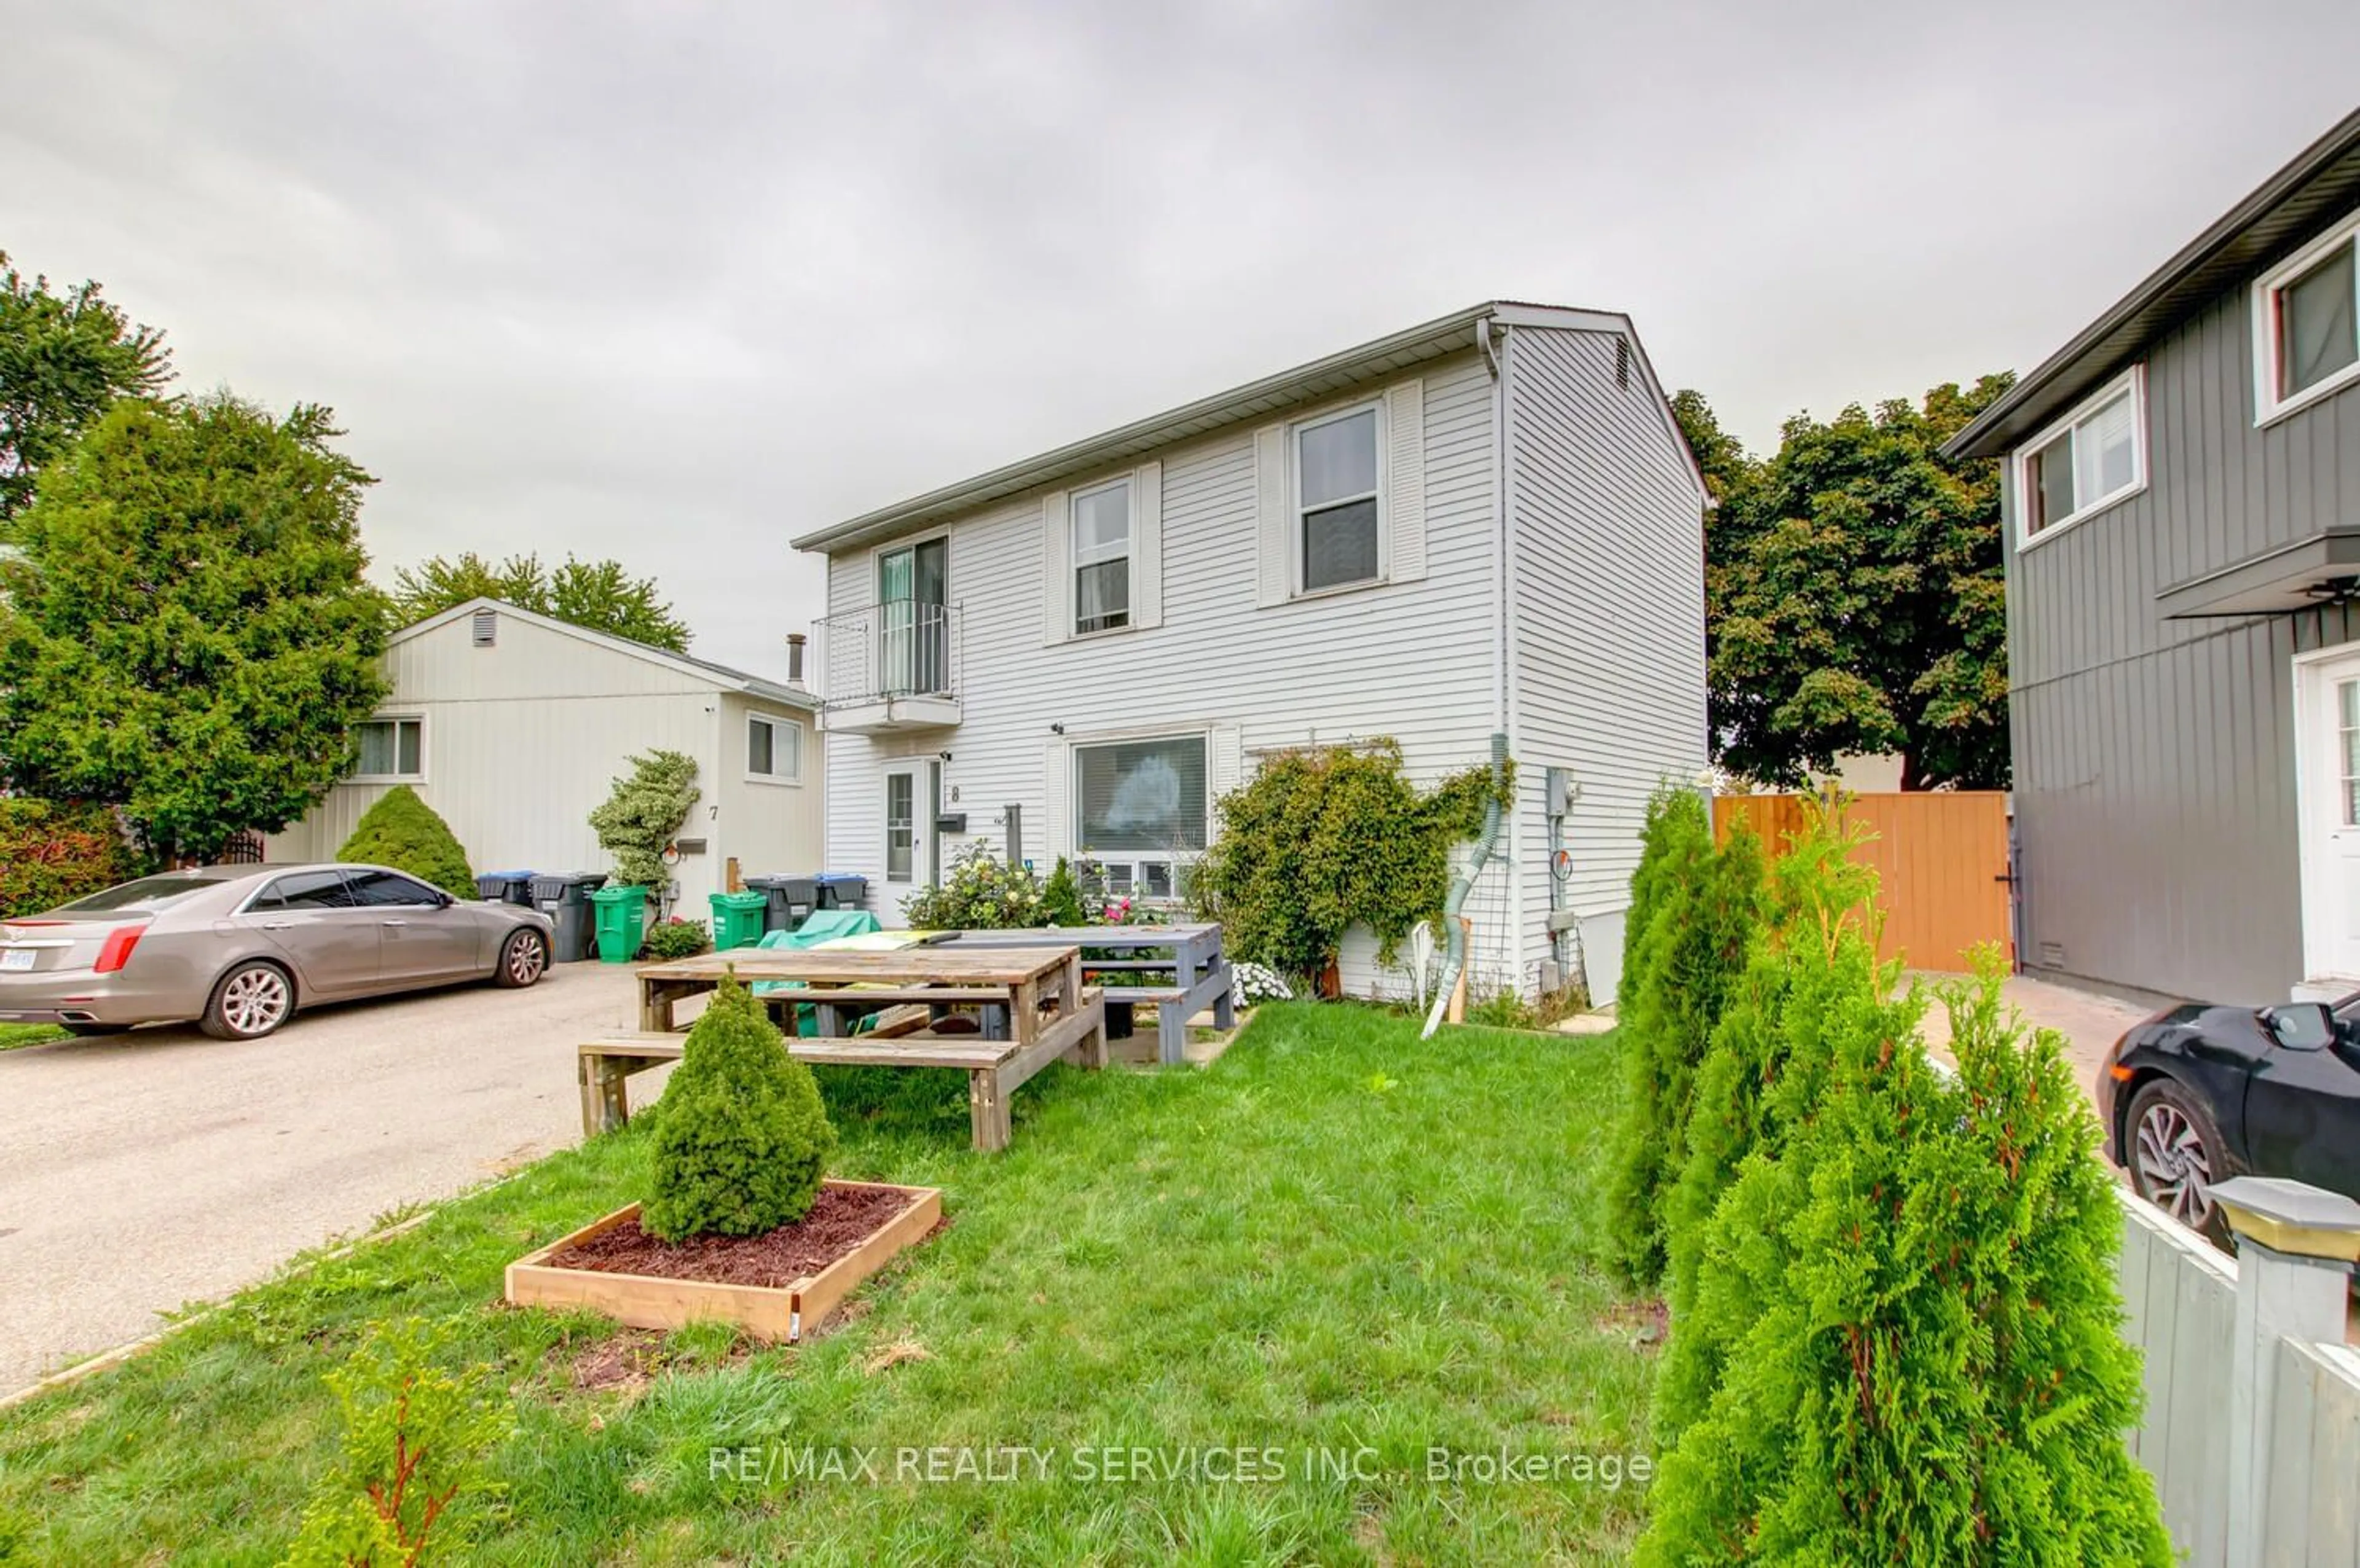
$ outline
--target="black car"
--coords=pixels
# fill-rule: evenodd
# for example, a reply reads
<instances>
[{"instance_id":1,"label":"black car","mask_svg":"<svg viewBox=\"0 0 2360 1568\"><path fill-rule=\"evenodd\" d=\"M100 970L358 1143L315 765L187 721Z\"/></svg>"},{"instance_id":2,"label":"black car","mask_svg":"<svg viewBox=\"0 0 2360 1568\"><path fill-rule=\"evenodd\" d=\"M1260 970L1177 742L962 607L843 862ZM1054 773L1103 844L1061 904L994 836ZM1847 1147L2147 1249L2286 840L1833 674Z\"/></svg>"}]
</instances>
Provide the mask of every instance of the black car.
<instances>
[{"instance_id":1,"label":"black car","mask_svg":"<svg viewBox=\"0 0 2360 1568\"><path fill-rule=\"evenodd\" d=\"M2335 1004L2302 1003L2259 1008L2188 1003L2164 1010L2129 1029L2110 1050L2097 1076L2097 1101L2108 1157L2125 1168L2139 1194L2223 1247L2229 1244L2225 1222L2209 1198L2210 1185L2245 1173L2293 1179L2360 1199L2360 993Z\"/></svg>"}]
</instances>

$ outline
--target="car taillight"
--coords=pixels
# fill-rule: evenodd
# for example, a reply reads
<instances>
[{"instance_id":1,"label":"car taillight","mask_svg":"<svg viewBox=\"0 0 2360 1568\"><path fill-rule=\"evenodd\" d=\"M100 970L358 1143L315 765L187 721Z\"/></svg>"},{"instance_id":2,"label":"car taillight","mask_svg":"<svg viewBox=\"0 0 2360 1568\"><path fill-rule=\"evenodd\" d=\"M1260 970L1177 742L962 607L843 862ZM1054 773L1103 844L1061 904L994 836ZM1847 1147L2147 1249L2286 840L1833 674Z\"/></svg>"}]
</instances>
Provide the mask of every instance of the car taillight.
<instances>
[{"instance_id":1,"label":"car taillight","mask_svg":"<svg viewBox=\"0 0 2360 1568\"><path fill-rule=\"evenodd\" d=\"M145 926L128 925L112 929L104 939L93 968L96 973L112 973L124 968L144 932Z\"/></svg>"}]
</instances>

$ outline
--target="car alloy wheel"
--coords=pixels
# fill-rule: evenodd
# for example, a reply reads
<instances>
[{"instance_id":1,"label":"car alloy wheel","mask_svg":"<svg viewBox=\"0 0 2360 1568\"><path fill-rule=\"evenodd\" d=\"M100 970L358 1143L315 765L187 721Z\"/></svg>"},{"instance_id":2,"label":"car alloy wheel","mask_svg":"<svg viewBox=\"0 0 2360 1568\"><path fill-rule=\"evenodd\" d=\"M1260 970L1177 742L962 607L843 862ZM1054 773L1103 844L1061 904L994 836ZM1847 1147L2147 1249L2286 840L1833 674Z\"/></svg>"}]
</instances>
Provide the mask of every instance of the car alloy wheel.
<instances>
[{"instance_id":1,"label":"car alloy wheel","mask_svg":"<svg viewBox=\"0 0 2360 1568\"><path fill-rule=\"evenodd\" d=\"M504 958L505 975L509 984L519 988L530 986L540 978L546 965L546 946L537 932L520 931L509 940Z\"/></svg>"},{"instance_id":2,"label":"car alloy wheel","mask_svg":"<svg viewBox=\"0 0 2360 1568\"><path fill-rule=\"evenodd\" d=\"M222 1018L236 1035L250 1038L268 1033L285 1020L291 998L289 984L283 974L272 966L258 964L238 972L225 983L219 1006Z\"/></svg>"},{"instance_id":3,"label":"car alloy wheel","mask_svg":"<svg viewBox=\"0 0 2360 1568\"><path fill-rule=\"evenodd\" d=\"M2135 1159L2143 1195L2191 1229L2204 1230L2212 1217L2213 1206L2209 1195L2212 1177L2211 1164L2202 1134L2179 1106L2162 1098L2147 1106L2136 1127Z\"/></svg>"}]
</instances>

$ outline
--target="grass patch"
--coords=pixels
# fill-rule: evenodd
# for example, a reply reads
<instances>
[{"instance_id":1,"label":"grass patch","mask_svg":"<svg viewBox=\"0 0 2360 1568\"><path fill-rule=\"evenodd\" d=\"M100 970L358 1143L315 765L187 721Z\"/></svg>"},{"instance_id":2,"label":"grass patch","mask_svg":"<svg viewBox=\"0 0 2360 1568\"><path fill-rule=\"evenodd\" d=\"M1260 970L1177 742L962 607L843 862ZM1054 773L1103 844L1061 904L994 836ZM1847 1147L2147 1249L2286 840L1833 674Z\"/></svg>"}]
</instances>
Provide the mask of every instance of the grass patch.
<instances>
[{"instance_id":1,"label":"grass patch","mask_svg":"<svg viewBox=\"0 0 2360 1568\"><path fill-rule=\"evenodd\" d=\"M1611 1047L1466 1029L1421 1046L1414 1024L1355 1009L1273 1004L1212 1070L1087 1074L1059 1066L1018 1095L1015 1145L999 1157L968 1152L964 1083L955 1075L847 1069L821 1075L843 1138L836 1174L944 1186L949 1226L863 1290L844 1324L800 1349L752 1347L709 1325L666 1337L497 1304L505 1263L638 1193L648 1149L639 1127L542 1161L391 1239L250 1291L137 1362L0 1416L0 1558L13 1534L27 1561L265 1560L284 1548L333 1435L321 1378L373 1318L412 1312L460 1321L468 1356L495 1364L519 1407L519 1432L496 1456L510 1517L478 1555L512 1562L1621 1561L1641 1521L1643 1489L1576 1479L1430 1479L1429 1447L1471 1454L1642 1454L1649 1367L1629 1303L1589 1264L1590 1183L1618 1090ZM900 1470L898 1449L1048 1450L1009 1480L918 1480ZM773 1453L869 1452L880 1478L781 1475ZM1258 1452L1256 1479L1226 1480L1203 1465L1238 1447ZM716 1474L712 1454L741 1444L768 1478Z\"/></svg>"},{"instance_id":2,"label":"grass patch","mask_svg":"<svg viewBox=\"0 0 2360 1568\"><path fill-rule=\"evenodd\" d=\"M0 1051L71 1038L70 1032L60 1026L42 1024L0 1024Z\"/></svg>"}]
</instances>

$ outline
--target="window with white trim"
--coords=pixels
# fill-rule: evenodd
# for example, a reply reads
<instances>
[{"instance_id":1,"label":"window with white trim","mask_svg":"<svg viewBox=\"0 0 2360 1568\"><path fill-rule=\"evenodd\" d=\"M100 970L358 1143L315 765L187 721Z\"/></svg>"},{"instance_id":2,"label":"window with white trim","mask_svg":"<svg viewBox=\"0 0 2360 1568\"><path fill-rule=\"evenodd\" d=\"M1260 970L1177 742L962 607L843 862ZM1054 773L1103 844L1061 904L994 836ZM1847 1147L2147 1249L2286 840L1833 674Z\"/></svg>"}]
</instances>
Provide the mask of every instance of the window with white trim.
<instances>
[{"instance_id":1,"label":"window with white trim","mask_svg":"<svg viewBox=\"0 0 2360 1568\"><path fill-rule=\"evenodd\" d=\"M2360 213L2309 245L2256 283L2255 304L2257 422L2267 422L2360 379Z\"/></svg>"},{"instance_id":2,"label":"window with white trim","mask_svg":"<svg viewBox=\"0 0 2360 1568\"><path fill-rule=\"evenodd\" d=\"M1382 504L1382 443L1378 406L1370 404L1295 427L1295 531L1300 591L1306 593L1381 580L1382 571L1381 512Z\"/></svg>"},{"instance_id":3,"label":"window with white trim","mask_svg":"<svg viewBox=\"0 0 2360 1568\"><path fill-rule=\"evenodd\" d=\"M753 779L780 782L794 782L800 779L801 725L790 721L749 713L748 720L747 775Z\"/></svg>"},{"instance_id":4,"label":"window with white trim","mask_svg":"<svg viewBox=\"0 0 2360 1568\"><path fill-rule=\"evenodd\" d=\"M1072 502L1072 559L1074 577L1075 633L1078 635L1123 627L1131 624L1131 483L1127 479L1075 494Z\"/></svg>"},{"instance_id":5,"label":"window with white trim","mask_svg":"<svg viewBox=\"0 0 2360 1568\"><path fill-rule=\"evenodd\" d=\"M375 781L412 781L422 779L422 718L407 717L366 720L354 726L358 756L355 779Z\"/></svg>"},{"instance_id":6,"label":"window with white trim","mask_svg":"<svg viewBox=\"0 0 2360 1568\"><path fill-rule=\"evenodd\" d=\"M1076 746L1073 748L1076 855L1100 866L1108 891L1120 896L1175 897L1181 862L1202 854L1210 838L1207 735L1200 734Z\"/></svg>"},{"instance_id":7,"label":"window with white trim","mask_svg":"<svg viewBox=\"0 0 2360 1568\"><path fill-rule=\"evenodd\" d=\"M2142 368L2134 367L2017 452L2018 548L2080 520L2137 492L2146 485L2147 463Z\"/></svg>"}]
</instances>

